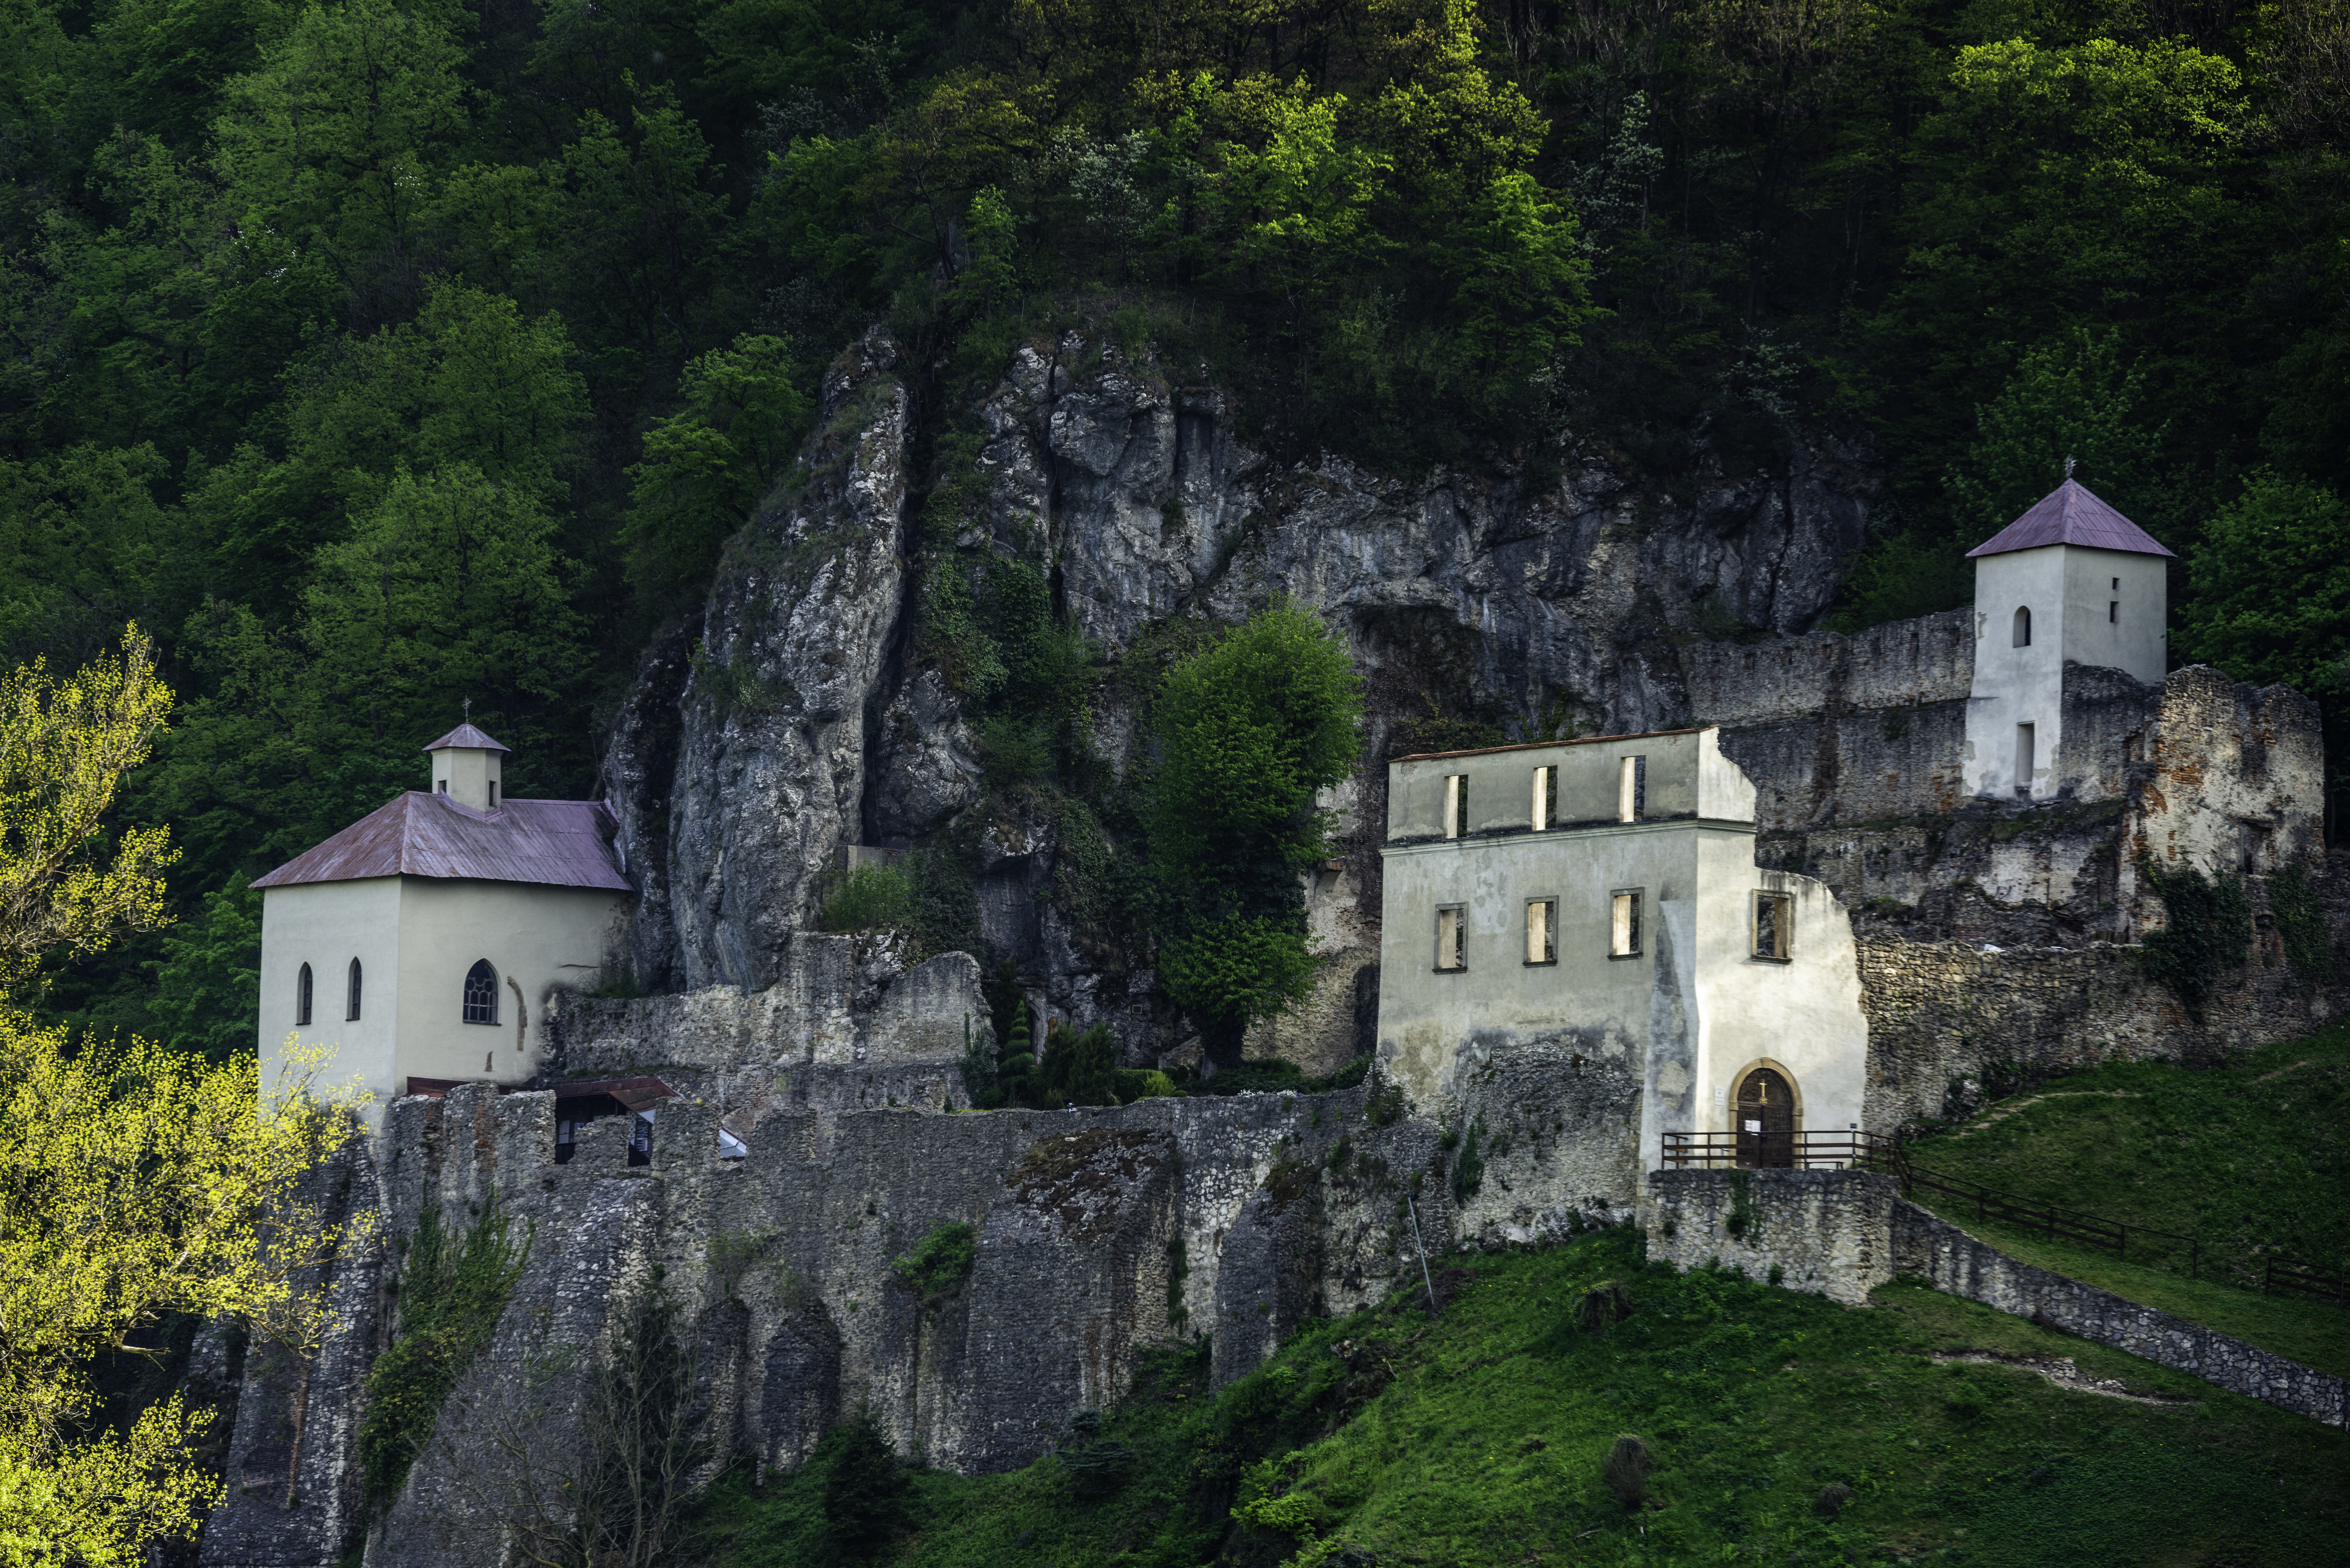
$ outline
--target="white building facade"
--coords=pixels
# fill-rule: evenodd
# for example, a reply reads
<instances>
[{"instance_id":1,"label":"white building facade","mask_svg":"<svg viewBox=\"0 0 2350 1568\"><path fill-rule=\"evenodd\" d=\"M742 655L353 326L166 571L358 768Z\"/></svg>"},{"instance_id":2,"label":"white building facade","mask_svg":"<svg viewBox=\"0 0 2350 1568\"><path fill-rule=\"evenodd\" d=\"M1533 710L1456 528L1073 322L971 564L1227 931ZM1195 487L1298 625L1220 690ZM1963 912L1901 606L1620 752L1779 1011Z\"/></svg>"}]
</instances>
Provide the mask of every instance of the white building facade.
<instances>
[{"instance_id":1,"label":"white building facade","mask_svg":"<svg viewBox=\"0 0 2350 1568\"><path fill-rule=\"evenodd\" d=\"M264 1087L274 1084L286 1043L330 1054L318 1076L323 1086L358 1082L368 1092L371 1124L392 1097L466 1082L515 1085L529 1081L546 1060L545 1013L552 992L592 989L613 955L634 896L613 847L614 819L599 802L503 799L502 745L468 723L429 745L433 790L409 792L255 883L264 893L259 1046Z\"/></svg>"},{"instance_id":2,"label":"white building facade","mask_svg":"<svg viewBox=\"0 0 2350 1568\"><path fill-rule=\"evenodd\" d=\"M1976 563L1974 666L1966 719L1962 779L1968 795L2047 801L2071 794L2084 784L2085 763L2064 745L2065 670L2069 665L2118 669L2142 683L2160 684L2167 671L2167 564L2171 553L2069 476L2059 488L1970 555Z\"/></svg>"},{"instance_id":3,"label":"white building facade","mask_svg":"<svg viewBox=\"0 0 2350 1568\"><path fill-rule=\"evenodd\" d=\"M1468 1077L1498 1054L1537 1045L1575 1052L1638 1081L1639 1108L1622 1156L1656 1169L1674 1138L1717 1134L1752 1163L1783 1163L1791 1133L1850 1133L1861 1119L1868 1044L1850 920L1832 890L1814 878L1756 867L1754 789L1707 728L1401 758L1389 764L1378 1055L1381 1072L1430 1111L1463 1100ZM1737 1143L1748 1127L1770 1144Z\"/></svg>"}]
</instances>

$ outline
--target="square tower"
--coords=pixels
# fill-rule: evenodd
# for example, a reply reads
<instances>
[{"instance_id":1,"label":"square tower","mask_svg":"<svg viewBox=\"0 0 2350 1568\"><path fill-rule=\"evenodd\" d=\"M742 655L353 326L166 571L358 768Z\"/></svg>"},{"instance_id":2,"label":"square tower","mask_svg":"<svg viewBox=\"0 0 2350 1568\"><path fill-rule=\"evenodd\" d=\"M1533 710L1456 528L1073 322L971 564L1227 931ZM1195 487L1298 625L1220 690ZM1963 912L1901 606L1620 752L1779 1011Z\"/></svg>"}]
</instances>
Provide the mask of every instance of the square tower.
<instances>
[{"instance_id":1,"label":"square tower","mask_svg":"<svg viewBox=\"0 0 2350 1568\"><path fill-rule=\"evenodd\" d=\"M1965 787L1970 795L2044 800L2058 796L2068 783L2060 759L2066 664L2117 669L2144 683L2158 684L2166 675L2167 563L2173 554L2068 475L2061 486L1969 556L1976 561L1976 643L1966 728Z\"/></svg>"}]
</instances>

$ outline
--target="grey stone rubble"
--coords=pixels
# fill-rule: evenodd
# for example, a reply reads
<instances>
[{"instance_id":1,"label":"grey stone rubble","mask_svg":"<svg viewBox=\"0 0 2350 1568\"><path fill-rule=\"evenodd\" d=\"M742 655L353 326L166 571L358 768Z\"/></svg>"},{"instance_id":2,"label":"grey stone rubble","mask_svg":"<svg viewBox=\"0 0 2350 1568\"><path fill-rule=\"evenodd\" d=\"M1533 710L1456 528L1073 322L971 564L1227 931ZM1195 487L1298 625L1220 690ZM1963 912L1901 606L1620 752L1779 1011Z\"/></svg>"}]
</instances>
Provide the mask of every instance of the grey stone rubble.
<instances>
[{"instance_id":1,"label":"grey stone rubble","mask_svg":"<svg viewBox=\"0 0 2350 1568\"><path fill-rule=\"evenodd\" d=\"M2350 1425L2350 1386L2342 1379L2170 1314L2015 1260L1900 1196L1898 1178L1875 1172L1676 1169L1650 1173L1641 1211L1651 1255L1687 1269L1719 1262L1762 1280L1776 1267L1783 1285L1853 1303L1897 1275L1922 1276L1939 1289L2116 1349L2333 1427ZM1729 1220L1742 1188L1746 1198L1742 1235L1731 1235Z\"/></svg>"}]
</instances>

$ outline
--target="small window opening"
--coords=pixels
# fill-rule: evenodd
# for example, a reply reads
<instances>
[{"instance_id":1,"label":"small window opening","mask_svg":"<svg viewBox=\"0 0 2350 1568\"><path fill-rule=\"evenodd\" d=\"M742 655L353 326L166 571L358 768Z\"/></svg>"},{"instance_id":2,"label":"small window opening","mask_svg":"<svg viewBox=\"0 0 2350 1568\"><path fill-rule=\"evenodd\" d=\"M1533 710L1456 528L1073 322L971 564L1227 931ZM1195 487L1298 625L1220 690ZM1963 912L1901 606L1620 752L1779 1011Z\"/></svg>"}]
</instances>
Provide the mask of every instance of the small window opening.
<instances>
[{"instance_id":1,"label":"small window opening","mask_svg":"<svg viewBox=\"0 0 2350 1568\"><path fill-rule=\"evenodd\" d=\"M467 973L463 992L463 1021L468 1023L493 1024L497 1023L498 987L496 971L484 959L476 961Z\"/></svg>"},{"instance_id":2,"label":"small window opening","mask_svg":"<svg viewBox=\"0 0 2350 1568\"><path fill-rule=\"evenodd\" d=\"M2029 722L2017 725L2015 749L2015 792L2020 797L2031 794L2033 779L2036 770L2035 743L2035 726Z\"/></svg>"},{"instance_id":3,"label":"small window opening","mask_svg":"<svg viewBox=\"0 0 2350 1568\"><path fill-rule=\"evenodd\" d=\"M2119 580L2117 576L2111 579L2111 590L2117 593L2119 587Z\"/></svg>"},{"instance_id":4,"label":"small window opening","mask_svg":"<svg viewBox=\"0 0 2350 1568\"><path fill-rule=\"evenodd\" d=\"M1524 961L1530 965L1553 964L1556 960L1556 899L1533 899L1526 903L1526 950Z\"/></svg>"},{"instance_id":5,"label":"small window opening","mask_svg":"<svg viewBox=\"0 0 2350 1568\"><path fill-rule=\"evenodd\" d=\"M649 1110L636 1113L632 1127L626 1164L631 1166L646 1166L650 1164L653 1127L653 1112Z\"/></svg>"},{"instance_id":6,"label":"small window opening","mask_svg":"<svg viewBox=\"0 0 2350 1568\"><path fill-rule=\"evenodd\" d=\"M348 966L347 1007L347 1021L359 1021L361 1017L362 984L362 968L359 961L355 956Z\"/></svg>"},{"instance_id":7,"label":"small window opening","mask_svg":"<svg viewBox=\"0 0 2350 1568\"><path fill-rule=\"evenodd\" d=\"M1444 838L1456 839L1467 836L1468 779L1466 774L1446 775L1444 804Z\"/></svg>"},{"instance_id":8,"label":"small window opening","mask_svg":"<svg viewBox=\"0 0 2350 1568\"><path fill-rule=\"evenodd\" d=\"M1785 961L1790 958L1794 914L1792 895L1759 890L1753 898L1752 953L1757 959Z\"/></svg>"},{"instance_id":9,"label":"small window opening","mask_svg":"<svg viewBox=\"0 0 2350 1568\"><path fill-rule=\"evenodd\" d=\"M2108 613L2109 624L2117 624L2118 613L2118 600L2109 601Z\"/></svg>"},{"instance_id":10,"label":"small window opening","mask_svg":"<svg viewBox=\"0 0 2350 1568\"><path fill-rule=\"evenodd\" d=\"M1611 894L1610 958L1627 958L1639 956L1641 951L1642 929L1641 893L1638 890L1617 890Z\"/></svg>"},{"instance_id":11,"label":"small window opening","mask_svg":"<svg viewBox=\"0 0 2350 1568\"><path fill-rule=\"evenodd\" d=\"M2026 648L2032 645L2032 617L2028 607L2018 607L2013 618L2012 646L2016 648Z\"/></svg>"},{"instance_id":12,"label":"small window opening","mask_svg":"<svg viewBox=\"0 0 2350 1568\"><path fill-rule=\"evenodd\" d=\"M490 808L494 810L498 807L499 787L499 781L493 780L488 782L488 804Z\"/></svg>"},{"instance_id":13,"label":"small window opening","mask_svg":"<svg viewBox=\"0 0 2350 1568\"><path fill-rule=\"evenodd\" d=\"M567 1163L577 1155L576 1133L577 1122L568 1118L559 1118L556 1123L555 1160L558 1164Z\"/></svg>"},{"instance_id":14,"label":"small window opening","mask_svg":"<svg viewBox=\"0 0 2350 1568\"><path fill-rule=\"evenodd\" d=\"M1534 831L1544 831L1555 821L1556 784L1556 766L1536 767L1533 772L1531 825Z\"/></svg>"},{"instance_id":15,"label":"small window opening","mask_svg":"<svg viewBox=\"0 0 2350 1568\"><path fill-rule=\"evenodd\" d=\"M1437 946L1435 968L1440 971L1458 971L1465 969L1464 909L1459 905L1439 909L1437 919Z\"/></svg>"},{"instance_id":16,"label":"small window opening","mask_svg":"<svg viewBox=\"0 0 2350 1568\"><path fill-rule=\"evenodd\" d=\"M1643 819L1645 815L1645 755L1620 758L1619 768L1617 818L1619 822L1631 822Z\"/></svg>"},{"instance_id":17,"label":"small window opening","mask_svg":"<svg viewBox=\"0 0 2350 1568\"><path fill-rule=\"evenodd\" d=\"M296 1015L296 1026L311 1025L313 1013L313 975L310 966L306 962L300 966L297 976Z\"/></svg>"},{"instance_id":18,"label":"small window opening","mask_svg":"<svg viewBox=\"0 0 2350 1568\"><path fill-rule=\"evenodd\" d=\"M445 778L436 782L436 792L444 794L448 793L448 782Z\"/></svg>"}]
</instances>

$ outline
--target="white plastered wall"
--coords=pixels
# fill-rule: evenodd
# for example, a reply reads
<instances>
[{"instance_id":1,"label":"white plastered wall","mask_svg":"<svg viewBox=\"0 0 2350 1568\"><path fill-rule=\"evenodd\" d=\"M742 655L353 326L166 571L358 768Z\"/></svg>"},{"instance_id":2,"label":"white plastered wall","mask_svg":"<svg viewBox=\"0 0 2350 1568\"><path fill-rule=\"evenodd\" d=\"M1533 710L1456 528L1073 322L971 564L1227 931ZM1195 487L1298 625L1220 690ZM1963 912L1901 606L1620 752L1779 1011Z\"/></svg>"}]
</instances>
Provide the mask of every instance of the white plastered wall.
<instances>
[{"instance_id":1,"label":"white plastered wall","mask_svg":"<svg viewBox=\"0 0 2350 1568\"><path fill-rule=\"evenodd\" d=\"M400 1075L516 1083L529 1079L542 1056L546 997L553 989L591 990L609 958L627 909L626 897L605 891L497 881L405 877L400 912L399 977L402 1003L396 1045ZM488 961L499 974L497 1023L468 1024L463 1018L464 979L476 961Z\"/></svg>"},{"instance_id":2,"label":"white plastered wall","mask_svg":"<svg viewBox=\"0 0 2350 1568\"><path fill-rule=\"evenodd\" d=\"M2137 553L2065 546L2062 658L2084 665L2118 669L2147 684L2159 684L2167 672L2167 558Z\"/></svg>"},{"instance_id":3,"label":"white plastered wall","mask_svg":"<svg viewBox=\"0 0 2350 1568\"><path fill-rule=\"evenodd\" d=\"M335 1053L317 1076L322 1089L358 1081L370 1097L370 1125L411 1076L515 1084L527 1081L541 1064L546 1000L554 989L592 989L613 948L629 907L625 894L519 883L406 877L298 885L265 890L259 1045L265 1090L276 1082L282 1047L288 1035ZM499 972L497 1023L463 1023L465 974L484 958ZM294 1023L297 970L307 960L315 972L313 1025L297 1031ZM353 955L363 962L362 1019L344 1022L345 975Z\"/></svg>"},{"instance_id":4,"label":"white plastered wall","mask_svg":"<svg viewBox=\"0 0 2350 1568\"><path fill-rule=\"evenodd\" d=\"M1800 1108L1799 1131L1835 1134L1862 1123L1867 1064L1867 1024L1862 1007L1856 949L1847 911L1830 887L1812 877L1754 867L1751 848L1718 837L1706 842L1700 856L1697 979L1700 1094L1693 1131L1733 1131L1731 1106L1739 1079L1755 1064L1773 1064L1793 1083ZM1785 895L1792 900L1794 920L1785 961L1753 957L1751 940L1752 898L1760 891Z\"/></svg>"},{"instance_id":5,"label":"white plastered wall","mask_svg":"<svg viewBox=\"0 0 2350 1568\"><path fill-rule=\"evenodd\" d=\"M491 784L499 784L499 805L503 804L502 763L504 753L482 748L449 748L429 753L433 792L447 794L453 802L478 810L493 810Z\"/></svg>"},{"instance_id":6,"label":"white plastered wall","mask_svg":"<svg viewBox=\"0 0 2350 1568\"><path fill-rule=\"evenodd\" d=\"M1972 685L1967 709L1963 782L1969 794L2014 798L2020 783L2030 783L2032 799L2054 794L2054 763L2061 738L2067 546L2047 546L1979 558L1976 564L1976 645ZM2018 726L2033 726L2032 780L2017 778ZM2013 614L2020 606L2032 611L2032 642L2027 648L2012 646Z\"/></svg>"},{"instance_id":7,"label":"white plastered wall","mask_svg":"<svg viewBox=\"0 0 2350 1568\"><path fill-rule=\"evenodd\" d=\"M288 1038L308 1050L328 1050L330 1058L316 1066L317 1089L329 1092L357 1081L378 1107L395 1092L400 881L397 877L265 888L257 1049L265 1096L278 1089ZM298 971L306 961L314 971L314 1009L309 1027L296 1024ZM348 967L355 956L362 964L361 1018L355 1023L345 1020Z\"/></svg>"}]
</instances>

